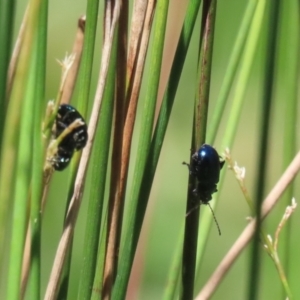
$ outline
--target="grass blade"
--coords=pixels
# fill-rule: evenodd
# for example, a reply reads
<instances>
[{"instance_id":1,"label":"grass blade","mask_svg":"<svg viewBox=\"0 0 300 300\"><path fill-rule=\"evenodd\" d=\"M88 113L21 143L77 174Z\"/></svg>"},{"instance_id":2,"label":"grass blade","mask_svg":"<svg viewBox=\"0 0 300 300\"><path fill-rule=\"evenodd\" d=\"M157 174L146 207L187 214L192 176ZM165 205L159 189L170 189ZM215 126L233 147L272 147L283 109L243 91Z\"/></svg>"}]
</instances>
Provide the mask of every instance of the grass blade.
<instances>
[{"instance_id":1,"label":"grass blade","mask_svg":"<svg viewBox=\"0 0 300 300\"><path fill-rule=\"evenodd\" d=\"M297 12L299 11L299 2L293 2L292 1L282 3L282 26L281 33L283 42L281 44L281 60L279 56L279 64L282 60L282 83L284 87L284 98L289 100L285 102L285 108L284 117L286 121L284 127L284 140L283 145L284 149L283 164L283 168L287 167L289 162L297 150L297 106L298 101L297 97L298 85L298 77L300 61L298 55L300 50L299 29L299 16ZM292 247L292 222L287 222L286 229L281 232L281 242L283 246L283 251L281 252L282 262L287 272L287 277L291 280L291 284L294 277L291 271L293 263L291 259L292 255L291 251ZM290 200L295 196L296 185L294 182L287 190L285 194L282 203L285 207L290 204ZM296 296L297 289L294 289L294 297L296 300L299 296L299 292ZM283 299L286 295L284 288L282 288L282 297Z\"/></svg>"},{"instance_id":2,"label":"grass blade","mask_svg":"<svg viewBox=\"0 0 300 300\"><path fill-rule=\"evenodd\" d=\"M20 295L20 291L21 269L26 230L27 208L27 201L29 193L29 173L26 171L31 169L31 139L28 139L28 132L32 132L32 119L31 115L33 95L28 94L22 106L23 94L27 82L26 78L29 71L29 67L31 60L31 56L36 28L38 13L40 6L40 1L36 0L31 2L27 27L16 71L16 74L10 97L11 97L8 109L8 117L16 114L16 111L19 111L19 107L23 107L24 111L21 120L21 126L19 143L20 147L18 152L17 165L17 172L19 175L16 182L14 193L13 228L12 232L10 260L9 267L8 276L7 299L19 299ZM11 147L15 144L17 126L11 125L6 127L5 136L5 144ZM12 120L6 120L10 122L15 118L13 116Z\"/></svg>"},{"instance_id":3,"label":"grass blade","mask_svg":"<svg viewBox=\"0 0 300 300\"><path fill-rule=\"evenodd\" d=\"M41 112L44 111L43 102L44 104L45 90L46 60L47 36L48 6L48 1L43 1L40 12L39 23L35 45L36 53L35 57L34 80L32 87L34 92L34 123L33 130L34 134L33 139L33 151L32 180L30 228L31 236L31 247L30 294L31 300L40 299L41 295L40 291L41 267L41 217L42 219L41 209L43 188L43 165L44 161L45 145L42 141L41 127L42 121L42 116Z\"/></svg>"},{"instance_id":4,"label":"grass blade","mask_svg":"<svg viewBox=\"0 0 300 300\"><path fill-rule=\"evenodd\" d=\"M77 218L81 202L84 183L93 142L98 120L104 92L111 53L113 39L115 34L115 28L117 24L120 10L121 2L117 0L113 13L112 25L109 32L109 35L105 37L99 80L95 98L93 110L89 125L88 133L89 137L88 143L83 151L75 183L74 192L68 211L64 229L57 251L51 275L46 292L45 299L55 299L58 289L59 281L68 249L73 236L74 228Z\"/></svg>"},{"instance_id":5,"label":"grass blade","mask_svg":"<svg viewBox=\"0 0 300 300\"><path fill-rule=\"evenodd\" d=\"M209 126L209 130L207 136L207 140L209 144L213 144L214 140L220 121L221 116L220 111L224 111L225 100L227 103L229 90L232 85L228 83L233 81L233 76L237 74L234 72L235 66L243 52L242 42L247 38L248 31L253 21L254 13L256 6L253 0L248 5L243 18L243 23L239 32L225 76L216 105L216 108L213 115L212 122ZM256 45L253 43L254 50L250 49L246 50L251 45L247 44L245 46L245 50L250 52L244 54L243 61L241 62L242 76L240 76L236 85L236 91L230 114L228 118L229 121L225 130L224 138L221 145L231 148L233 144L235 134L238 127L239 117L240 116L245 97L244 97L250 72L250 67L253 62L253 56ZM199 274L203 255L207 242L209 231L212 223L211 212L207 210L204 210L202 215L200 232L202 239L198 238L197 265L197 278ZM224 179L225 178L226 170L222 170L220 181L218 185L218 189L221 190ZM211 202L211 206L215 211L218 201L219 194L216 194Z\"/></svg>"},{"instance_id":6,"label":"grass blade","mask_svg":"<svg viewBox=\"0 0 300 300\"><path fill-rule=\"evenodd\" d=\"M92 187L90 193L90 200L88 210L85 240L85 245L84 256L85 258L81 275L78 295L77 299L90 299L92 293L96 293L98 299L100 291L91 287L95 286L94 277L97 274L103 274L103 270L97 270L97 258L101 221L103 213L103 207L104 197L107 169L109 158L109 150L112 126L115 82L116 54L116 42L114 41L109 69L108 72L103 101L97 132L97 136L95 140L93 155L92 180Z\"/></svg>"},{"instance_id":7,"label":"grass blade","mask_svg":"<svg viewBox=\"0 0 300 300\"><path fill-rule=\"evenodd\" d=\"M203 4L202 23L201 32L201 53L199 65L199 72L200 76L199 81L199 89L195 105L195 121L193 130L192 145L191 149L196 149L205 142L207 122L207 118L209 99L209 94L211 71L211 66L213 47L215 20L217 5L217 1L204 1ZM182 268L182 282L180 294L180 299L193 299L197 250L197 241L200 209L195 210L191 213L195 205L195 197L193 191L195 188L195 180L194 176L190 176L189 180L186 213L190 215L186 216L185 224L184 243L183 247Z\"/></svg>"},{"instance_id":8,"label":"grass blade","mask_svg":"<svg viewBox=\"0 0 300 300\"><path fill-rule=\"evenodd\" d=\"M15 5L15 1L0 1L0 42L1 46L0 55L0 158L1 156L2 147L3 129L5 118L5 113L7 104L6 103L6 93L7 89L6 85L7 81L7 76L9 63L9 59L11 50L13 33L13 25Z\"/></svg>"},{"instance_id":9,"label":"grass blade","mask_svg":"<svg viewBox=\"0 0 300 300\"><path fill-rule=\"evenodd\" d=\"M275 76L275 63L276 45L277 47L276 41L278 33L277 30L279 22L280 1L274 1L269 7L268 35L265 55L266 55L264 74L264 84L262 102L261 128L262 128L259 144L259 157L257 161L256 193L255 197L256 201L255 205L257 221L251 255L250 264L250 278L248 288L248 299L257 299L258 296L260 268L260 228L261 224L260 220L261 204L263 200L264 188L266 180L267 164L265 163L268 155L269 143L268 139L270 131L270 118L272 101L274 97L273 93Z\"/></svg>"},{"instance_id":10,"label":"grass blade","mask_svg":"<svg viewBox=\"0 0 300 300\"><path fill-rule=\"evenodd\" d=\"M89 21L86 27L86 16L83 16L78 19L77 30L72 52L72 56L74 56L74 60L66 78L61 98L60 103L70 103L75 87L76 80L78 76L82 79L81 75L83 72L86 77L84 81L88 86L88 88L82 85L80 90L81 94L79 98L77 107L81 107L80 111L87 121L86 114L88 103L87 99L88 95L83 95L82 92L89 92L90 81L91 77L91 68L93 62L94 48L90 46L94 46L94 40L86 39L86 35L85 31L95 33L96 29L96 25L94 22L93 15L97 14L98 8L98 1L89 1L87 9L89 14L92 6L92 15L88 15ZM65 265L60 283L60 289L58 293L58 298L67 299L68 292L70 271L73 247L70 247L68 251ZM66 205L66 213L74 192L74 186L79 163L81 156L81 151L74 153L71 163L71 166ZM83 52L84 42L90 45ZM82 59L83 64L87 64L90 68L83 67L81 63ZM90 73L85 72L87 68L90 72ZM80 68L81 73L77 74ZM89 56L88 60L86 56ZM71 244L73 245L73 240ZM92 36L94 38L93 33Z\"/></svg>"},{"instance_id":11,"label":"grass blade","mask_svg":"<svg viewBox=\"0 0 300 300\"><path fill-rule=\"evenodd\" d=\"M141 134L138 147L138 156L136 159L136 164L134 174L134 180L130 198L131 200L129 204L129 222L126 228L126 235L135 236L139 236L140 228L136 227L135 221L137 216L138 215L144 214L138 210L139 207L138 202L142 200L138 198L139 193L149 151L153 126L156 102L159 84L161 65L162 59L167 16L169 1L165 0L161 1L158 1L155 19L155 26L153 40L153 46L151 56L151 62L150 75L148 83L147 95L145 100L141 128ZM113 299L121 299L125 297L126 289L133 260L133 255L136 248L136 243L132 243L130 246L131 257L124 266L122 257L121 262L122 265L119 269L119 275L116 282L113 293ZM133 234L133 232L139 232Z\"/></svg>"},{"instance_id":12,"label":"grass blade","mask_svg":"<svg viewBox=\"0 0 300 300\"><path fill-rule=\"evenodd\" d=\"M139 198L137 211L139 211L134 220L132 220L134 228L134 233L132 236L131 231L126 231L121 256L119 269L121 270L130 270L133 259L139 236L153 180L163 142L176 93L180 77L191 38L194 26L200 5L201 1L190 1L187 11L185 22L181 34L171 71L169 82L166 89L160 111L157 123L152 140L146 167L147 172L144 173L138 197ZM129 271L125 271L124 273L120 273L116 280L113 297L123 284L126 288L127 279ZM130 228L133 225L129 225Z\"/></svg>"}]
</instances>

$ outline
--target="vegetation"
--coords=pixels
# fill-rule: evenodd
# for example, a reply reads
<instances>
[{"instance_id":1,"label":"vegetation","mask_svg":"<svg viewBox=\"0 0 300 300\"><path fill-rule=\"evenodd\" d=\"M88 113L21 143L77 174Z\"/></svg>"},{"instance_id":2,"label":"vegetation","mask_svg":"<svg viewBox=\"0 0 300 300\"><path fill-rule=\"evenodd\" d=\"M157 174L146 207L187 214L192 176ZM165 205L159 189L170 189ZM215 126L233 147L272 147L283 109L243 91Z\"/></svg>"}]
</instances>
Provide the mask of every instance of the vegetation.
<instances>
[{"instance_id":1,"label":"vegetation","mask_svg":"<svg viewBox=\"0 0 300 300\"><path fill-rule=\"evenodd\" d=\"M300 245L296 229L299 225L297 203L299 191L295 179L300 167L299 143L297 131L300 18L298 0L268 1L264 0L240 1L195 0L191 1L107 1L89 0L85 3L70 3L34 0L28 2L0 0L0 268L0 299L126 299L205 299L298 299L300 295L298 284L299 271L295 263ZM195 200L194 190L198 182L182 164L204 143L212 144L225 161L216 193L210 203L222 231L220 238L209 208ZM74 153L69 166L61 172L54 170L51 164L60 143L83 122L76 120L56 138L55 121L60 103L71 103L87 121L89 139L84 149Z\"/></svg>"}]
</instances>

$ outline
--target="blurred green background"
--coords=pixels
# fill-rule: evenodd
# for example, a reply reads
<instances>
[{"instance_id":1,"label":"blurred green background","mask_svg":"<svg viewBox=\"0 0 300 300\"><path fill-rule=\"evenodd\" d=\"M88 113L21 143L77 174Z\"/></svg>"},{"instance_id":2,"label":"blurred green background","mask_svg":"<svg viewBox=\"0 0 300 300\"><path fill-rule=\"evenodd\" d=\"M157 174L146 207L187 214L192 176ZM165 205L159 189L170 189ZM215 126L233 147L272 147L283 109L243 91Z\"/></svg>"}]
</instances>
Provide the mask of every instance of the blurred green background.
<instances>
[{"instance_id":1,"label":"blurred green background","mask_svg":"<svg viewBox=\"0 0 300 300\"><path fill-rule=\"evenodd\" d=\"M127 299L160 299L165 285L174 249L185 218L185 205L187 190L188 170L180 163L189 159L194 97L196 83L198 40L198 30L194 35L177 94L154 182L132 274ZM218 235L216 226L213 224L205 253L204 261L197 280L196 290L200 289L223 257L247 224L246 218L250 213L232 171L227 171L225 182L219 196L221 201L215 212L223 235ZM46 101L55 98L59 84L61 70L56 61L71 52L78 18L85 12L86 1L55 0L49 2L49 17ZM231 151L234 160L246 168L246 183L251 195L254 196L253 190L257 165L257 144L259 140L259 105L262 95L262 52L257 51L247 95L234 145ZM211 117L235 38L241 22L247 0L228 0L218 2L209 113ZM278 63L276 67L277 76L276 97L272 111L270 149L268 160L268 176L265 194L267 194L283 172L282 159L284 154L283 133L286 120L282 118L285 100L285 75L288 71L285 66L287 53L284 41L285 24L283 19L280 30ZM44 293L62 229L68 178L68 171L55 172L43 221L42 260L42 293ZM212 299L244 299L247 290L249 265L248 260L249 246L229 272ZM89 196L89 176L85 189L83 203L76 227L71 274L71 279L69 299L75 299L81 267L86 213ZM267 254L263 252L262 257L260 299L282 299L280 292L281 284L274 266ZM170 15L174 17L169 20L167 39L168 43L173 44L180 28L180 12L184 13L185 1L173 0L170 4ZM284 205L279 204L266 220L266 232L273 236L276 228L284 212ZM300 261L292 265L290 284L296 300L300 298L300 290L298 282L300 267ZM92 91L95 90L99 68L101 36L99 31L95 55L94 72ZM293 246L291 250L291 259L297 259L300 252L300 244L298 231L292 230ZM25 8L25 1L18 1L16 15L15 32L17 33ZM221 155L226 145L220 145L223 129L221 125L217 140L214 145ZM293 229L300 227L299 211L296 211L290 220ZM137 121L131 156L135 156L139 126ZM299 177L296 184L295 199L299 198ZM171 47L166 49L166 58L173 54ZM223 117L225 125L230 103L229 103ZM129 183L131 178L134 164L130 164ZM99 17L99 29L101 30L101 18ZM143 94L141 95L140 109L142 105ZM265 45L262 39L261 48ZM196 25L200 29L200 21ZM202 210L209 209L203 206Z\"/></svg>"}]
</instances>

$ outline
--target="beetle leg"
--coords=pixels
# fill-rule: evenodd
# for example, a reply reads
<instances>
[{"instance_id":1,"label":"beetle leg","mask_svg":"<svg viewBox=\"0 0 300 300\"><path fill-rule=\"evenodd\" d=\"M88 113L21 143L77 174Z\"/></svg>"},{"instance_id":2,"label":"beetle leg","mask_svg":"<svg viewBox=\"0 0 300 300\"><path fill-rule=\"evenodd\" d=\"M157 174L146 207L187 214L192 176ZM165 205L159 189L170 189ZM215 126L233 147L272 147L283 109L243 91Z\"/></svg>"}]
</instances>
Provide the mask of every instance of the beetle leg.
<instances>
[{"instance_id":1,"label":"beetle leg","mask_svg":"<svg viewBox=\"0 0 300 300\"><path fill-rule=\"evenodd\" d=\"M191 169L190 164L186 163L187 162L182 162L182 164L187 166L191 174Z\"/></svg>"}]
</instances>

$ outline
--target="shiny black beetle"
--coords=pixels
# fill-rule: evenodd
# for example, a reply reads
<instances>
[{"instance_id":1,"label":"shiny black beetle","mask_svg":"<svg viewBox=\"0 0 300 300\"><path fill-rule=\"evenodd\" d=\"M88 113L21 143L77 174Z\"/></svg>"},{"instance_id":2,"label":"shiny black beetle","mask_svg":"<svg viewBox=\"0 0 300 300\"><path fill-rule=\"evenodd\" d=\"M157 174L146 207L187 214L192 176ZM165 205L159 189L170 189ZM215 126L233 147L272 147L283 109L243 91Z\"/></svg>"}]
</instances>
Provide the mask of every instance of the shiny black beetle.
<instances>
[{"instance_id":1,"label":"shiny black beetle","mask_svg":"<svg viewBox=\"0 0 300 300\"><path fill-rule=\"evenodd\" d=\"M217 192L217 184L219 180L220 171L224 165L224 161L220 161L220 157L217 152L214 148L207 144L203 144L199 149L199 150L192 155L191 165L189 166L190 174L197 177L198 183L196 190L194 191L196 196L201 200L201 203L206 204L212 199L212 194Z\"/></svg>"},{"instance_id":2,"label":"shiny black beetle","mask_svg":"<svg viewBox=\"0 0 300 300\"><path fill-rule=\"evenodd\" d=\"M70 125L77 119L80 119L84 124L76 128L70 133L65 137L61 144L63 144L65 148L71 148L74 150L80 150L86 145L88 138L87 130L87 126L84 119L80 114L73 106L67 104L63 104L59 106L56 118L56 130L55 134L56 138Z\"/></svg>"},{"instance_id":3,"label":"shiny black beetle","mask_svg":"<svg viewBox=\"0 0 300 300\"><path fill-rule=\"evenodd\" d=\"M61 171L65 169L68 165L69 164L74 152L74 150L72 149L64 148L64 147L59 145L57 151L57 152L53 158L51 159L51 163L54 169L58 171Z\"/></svg>"},{"instance_id":4,"label":"shiny black beetle","mask_svg":"<svg viewBox=\"0 0 300 300\"><path fill-rule=\"evenodd\" d=\"M213 193L217 192L217 184L219 181L220 170L221 170L225 162L220 160L220 157L217 152L214 148L207 144L203 144L199 149L199 150L192 155L191 164L183 163L188 166L191 175L197 178L197 187L193 192L198 201L200 200L195 207L190 210L186 215L187 216L193 211L198 208L200 204L208 205L212 213L218 229L220 235L221 235L221 231L218 223L214 213L209 203L212 198Z\"/></svg>"},{"instance_id":5,"label":"shiny black beetle","mask_svg":"<svg viewBox=\"0 0 300 300\"><path fill-rule=\"evenodd\" d=\"M60 171L67 167L73 155L74 151L78 151L85 147L88 139L87 126L84 119L80 114L73 106L67 104L63 104L59 106L57 114L55 123L56 127L55 132L55 138L59 137L62 132L77 119L80 119L84 124L76 128L71 132L62 140L58 146L57 154L51 159L51 163L54 169Z\"/></svg>"}]
</instances>

